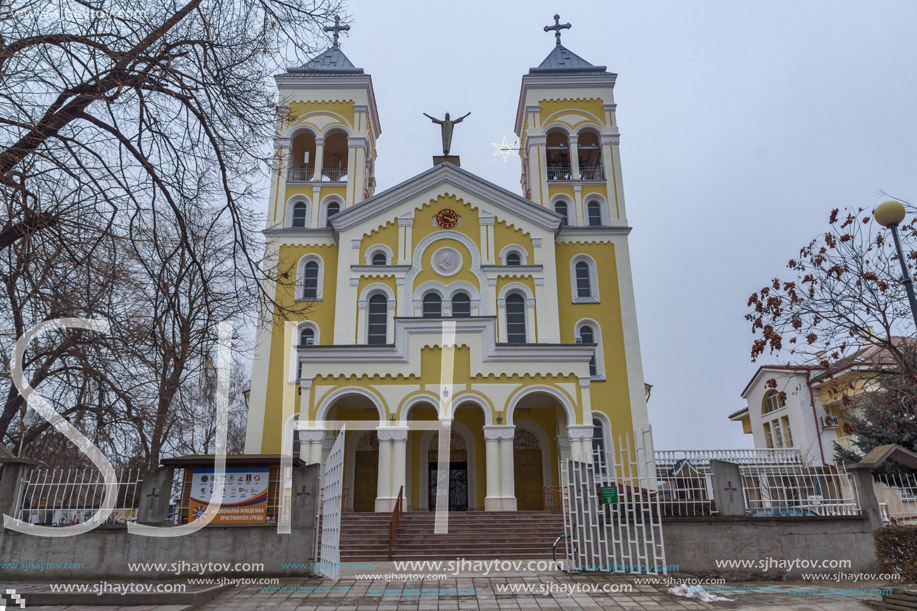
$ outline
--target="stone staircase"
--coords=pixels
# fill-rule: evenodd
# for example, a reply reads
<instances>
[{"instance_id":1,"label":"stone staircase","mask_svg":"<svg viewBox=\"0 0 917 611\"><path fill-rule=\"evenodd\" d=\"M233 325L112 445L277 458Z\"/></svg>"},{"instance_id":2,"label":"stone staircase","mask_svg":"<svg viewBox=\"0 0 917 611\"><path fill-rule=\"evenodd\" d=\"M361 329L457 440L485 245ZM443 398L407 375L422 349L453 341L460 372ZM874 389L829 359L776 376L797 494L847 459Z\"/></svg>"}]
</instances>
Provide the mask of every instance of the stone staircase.
<instances>
[{"instance_id":1,"label":"stone staircase","mask_svg":"<svg viewBox=\"0 0 917 611\"><path fill-rule=\"evenodd\" d=\"M563 518L561 514L538 511L524 512L453 512L449 514L448 535L433 535L435 513L427 511L402 513L392 559L521 558L551 558L553 541L563 532ZM388 554L390 513L343 513L341 527L341 561L387 560Z\"/></svg>"},{"instance_id":2,"label":"stone staircase","mask_svg":"<svg viewBox=\"0 0 917 611\"><path fill-rule=\"evenodd\" d=\"M917 589L913 589L893 588L891 594L883 595L882 602L870 601L869 606L880 611L898 611L917 610Z\"/></svg>"}]
</instances>

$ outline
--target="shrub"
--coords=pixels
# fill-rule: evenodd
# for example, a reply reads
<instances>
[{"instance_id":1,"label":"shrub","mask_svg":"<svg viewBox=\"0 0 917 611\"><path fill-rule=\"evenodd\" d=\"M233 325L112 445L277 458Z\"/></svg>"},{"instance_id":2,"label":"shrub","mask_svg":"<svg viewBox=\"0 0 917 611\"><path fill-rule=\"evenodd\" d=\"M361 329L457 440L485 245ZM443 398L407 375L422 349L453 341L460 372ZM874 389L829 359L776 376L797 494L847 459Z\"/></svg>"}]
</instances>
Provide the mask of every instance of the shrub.
<instances>
[{"instance_id":1,"label":"shrub","mask_svg":"<svg viewBox=\"0 0 917 611\"><path fill-rule=\"evenodd\" d=\"M889 526L875 531L876 553L879 564L879 571L885 573L895 573L901 576L902 581L909 582L917 582L917 526Z\"/></svg>"}]
</instances>

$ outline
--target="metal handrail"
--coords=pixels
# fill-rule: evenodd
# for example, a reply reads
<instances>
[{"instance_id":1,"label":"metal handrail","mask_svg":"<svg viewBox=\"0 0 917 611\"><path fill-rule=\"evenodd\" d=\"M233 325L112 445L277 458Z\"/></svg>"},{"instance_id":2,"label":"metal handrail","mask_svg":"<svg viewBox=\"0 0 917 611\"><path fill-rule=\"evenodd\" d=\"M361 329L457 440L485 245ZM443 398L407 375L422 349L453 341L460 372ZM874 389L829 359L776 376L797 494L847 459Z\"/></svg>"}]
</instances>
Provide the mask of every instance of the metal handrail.
<instances>
[{"instance_id":1,"label":"metal handrail","mask_svg":"<svg viewBox=\"0 0 917 611\"><path fill-rule=\"evenodd\" d=\"M580 168L581 180L603 180L604 178L603 166L581 166Z\"/></svg>"},{"instance_id":2,"label":"metal handrail","mask_svg":"<svg viewBox=\"0 0 917 611\"><path fill-rule=\"evenodd\" d=\"M549 181L564 180L572 180L572 172L570 166L555 166L547 168L548 178Z\"/></svg>"},{"instance_id":3,"label":"metal handrail","mask_svg":"<svg viewBox=\"0 0 917 611\"><path fill-rule=\"evenodd\" d=\"M388 560L391 561L392 559L394 543L397 535L400 518L403 512L403 486L401 486L399 492L390 520L389 544L388 553Z\"/></svg>"}]
</instances>

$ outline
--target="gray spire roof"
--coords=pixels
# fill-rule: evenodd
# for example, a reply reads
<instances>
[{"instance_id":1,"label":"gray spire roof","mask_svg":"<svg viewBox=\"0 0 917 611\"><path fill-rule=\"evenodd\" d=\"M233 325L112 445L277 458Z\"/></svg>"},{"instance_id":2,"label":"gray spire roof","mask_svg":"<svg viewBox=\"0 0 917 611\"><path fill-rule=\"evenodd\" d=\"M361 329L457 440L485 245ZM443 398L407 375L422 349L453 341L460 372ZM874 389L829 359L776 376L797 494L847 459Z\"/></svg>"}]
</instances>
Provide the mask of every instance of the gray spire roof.
<instances>
[{"instance_id":1,"label":"gray spire roof","mask_svg":"<svg viewBox=\"0 0 917 611\"><path fill-rule=\"evenodd\" d=\"M292 67L287 69L287 74L312 74L333 75L337 76L346 75L363 75L363 68L357 68L344 54L339 47L334 45L304 65L299 67Z\"/></svg>"},{"instance_id":2,"label":"gray spire roof","mask_svg":"<svg viewBox=\"0 0 917 611\"><path fill-rule=\"evenodd\" d=\"M571 74L594 73L606 73L606 66L595 66L577 55L562 45L556 45L551 52L542 62L538 67L534 67L530 69L529 74Z\"/></svg>"}]
</instances>

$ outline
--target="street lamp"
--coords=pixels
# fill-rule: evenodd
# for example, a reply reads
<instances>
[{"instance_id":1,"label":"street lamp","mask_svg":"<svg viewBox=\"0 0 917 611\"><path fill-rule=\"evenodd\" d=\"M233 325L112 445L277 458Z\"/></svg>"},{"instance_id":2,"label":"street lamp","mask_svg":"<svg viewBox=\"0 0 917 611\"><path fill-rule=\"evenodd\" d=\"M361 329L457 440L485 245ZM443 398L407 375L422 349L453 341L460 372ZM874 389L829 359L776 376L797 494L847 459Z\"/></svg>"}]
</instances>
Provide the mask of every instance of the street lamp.
<instances>
[{"instance_id":1,"label":"street lamp","mask_svg":"<svg viewBox=\"0 0 917 611\"><path fill-rule=\"evenodd\" d=\"M897 229L899 224L903 221L906 213L905 207L901 202L894 200L889 200L878 204L873 213L875 219L880 225L890 228L903 274L903 280L916 328L917 326L917 299L914 292L913 283L901 247Z\"/></svg>"}]
</instances>

